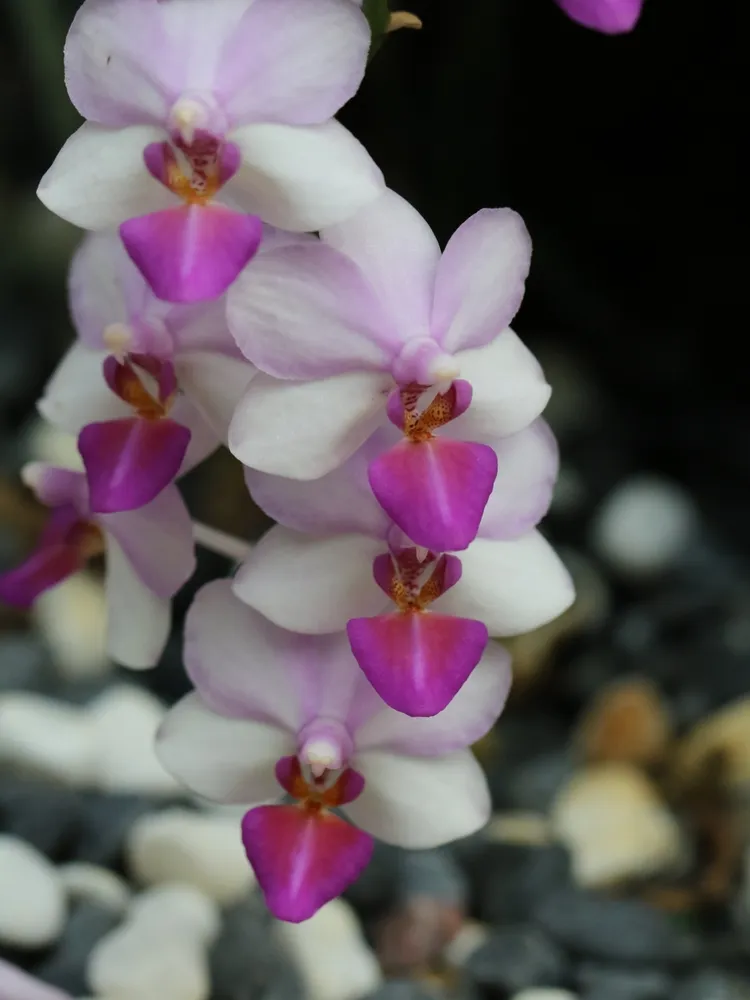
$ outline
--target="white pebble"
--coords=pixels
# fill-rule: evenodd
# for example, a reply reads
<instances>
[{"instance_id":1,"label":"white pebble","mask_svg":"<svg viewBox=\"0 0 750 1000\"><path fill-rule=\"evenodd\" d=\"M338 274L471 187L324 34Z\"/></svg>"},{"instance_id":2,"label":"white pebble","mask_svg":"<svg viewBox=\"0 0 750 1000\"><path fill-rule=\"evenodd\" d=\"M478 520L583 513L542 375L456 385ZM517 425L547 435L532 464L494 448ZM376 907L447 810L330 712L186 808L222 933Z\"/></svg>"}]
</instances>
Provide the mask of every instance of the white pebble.
<instances>
[{"instance_id":1,"label":"white pebble","mask_svg":"<svg viewBox=\"0 0 750 1000\"><path fill-rule=\"evenodd\" d=\"M134 901L130 910L129 919L141 925L151 924L157 933L174 933L182 937L187 937L204 946L210 945L217 936L221 928L221 914L217 904L194 886L180 883L167 883L150 889L140 894Z\"/></svg>"},{"instance_id":2,"label":"white pebble","mask_svg":"<svg viewBox=\"0 0 750 1000\"><path fill-rule=\"evenodd\" d=\"M51 944L61 935L66 916L65 895L60 878L55 869L41 853L20 839L0 833L0 943L19 948L38 948Z\"/></svg>"},{"instance_id":3,"label":"white pebble","mask_svg":"<svg viewBox=\"0 0 750 1000\"><path fill-rule=\"evenodd\" d=\"M179 788L178 784L165 770L156 756L154 749L155 734L167 710L160 701L146 691L129 685L119 685L108 690L89 704L88 710L94 729L96 743L97 783L103 790L158 795L171 795Z\"/></svg>"},{"instance_id":4,"label":"white pebble","mask_svg":"<svg viewBox=\"0 0 750 1000\"><path fill-rule=\"evenodd\" d=\"M296 965L300 973L308 1000L356 1000L376 990L382 981L382 972L375 956L362 935L359 922L352 908L345 900L338 898L328 903L307 921L297 924L277 922L276 933L285 946L290 958Z\"/></svg>"},{"instance_id":5,"label":"white pebble","mask_svg":"<svg viewBox=\"0 0 750 1000\"><path fill-rule=\"evenodd\" d=\"M62 883L70 898L86 900L100 905L121 914L127 909L131 896L130 890L126 882L112 871L96 865L83 862L74 862L61 866L58 870Z\"/></svg>"},{"instance_id":6,"label":"white pebble","mask_svg":"<svg viewBox=\"0 0 750 1000\"><path fill-rule=\"evenodd\" d=\"M41 696L23 693L11 693L0 697L0 763L25 773L30 773L76 786L89 784L93 776L95 753L95 734L89 718L83 709Z\"/></svg>"},{"instance_id":7,"label":"white pebble","mask_svg":"<svg viewBox=\"0 0 750 1000\"><path fill-rule=\"evenodd\" d=\"M557 835L571 850L574 874L579 885L594 888L603 887L627 880L673 871L685 863L686 847L679 825L660 797L656 789L640 771L628 764L608 763L590 767L577 774L559 793L552 810L553 827Z\"/></svg>"},{"instance_id":8,"label":"white pebble","mask_svg":"<svg viewBox=\"0 0 750 1000\"><path fill-rule=\"evenodd\" d=\"M62 675L70 679L80 679L104 675L112 670L113 665L106 651L106 628L107 614L105 590L101 580L86 570L74 575L41 595L34 604L33 618L50 648L55 664Z\"/></svg>"},{"instance_id":9,"label":"white pebble","mask_svg":"<svg viewBox=\"0 0 750 1000\"><path fill-rule=\"evenodd\" d=\"M198 813L179 807L141 817L134 825L130 833L127 848L130 869L137 880L144 885L154 885L166 882L183 882L194 886L221 905L229 905L245 897L255 884L255 877L244 853L239 823L233 818L215 814Z\"/></svg>"},{"instance_id":10,"label":"white pebble","mask_svg":"<svg viewBox=\"0 0 750 1000\"><path fill-rule=\"evenodd\" d=\"M592 544L596 552L616 570L626 576L643 578L656 575L669 569L685 551L696 532L698 521L696 508L689 496L679 486L655 477L641 476L621 483L602 503L595 516L592 528Z\"/></svg>"},{"instance_id":11,"label":"white pebble","mask_svg":"<svg viewBox=\"0 0 750 1000\"><path fill-rule=\"evenodd\" d=\"M554 988L531 988L522 991L514 995L512 1000L578 1000L577 995L565 990Z\"/></svg>"}]
</instances>

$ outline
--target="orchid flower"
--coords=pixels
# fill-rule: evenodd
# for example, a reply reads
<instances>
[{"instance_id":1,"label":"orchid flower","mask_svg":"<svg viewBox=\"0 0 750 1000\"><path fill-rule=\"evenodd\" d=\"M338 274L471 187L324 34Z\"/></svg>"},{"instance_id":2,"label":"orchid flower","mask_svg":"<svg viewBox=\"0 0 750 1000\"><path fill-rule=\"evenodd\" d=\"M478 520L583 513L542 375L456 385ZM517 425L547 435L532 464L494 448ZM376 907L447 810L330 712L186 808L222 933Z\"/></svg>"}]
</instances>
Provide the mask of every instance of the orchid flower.
<instances>
[{"instance_id":1,"label":"orchid flower","mask_svg":"<svg viewBox=\"0 0 750 1000\"><path fill-rule=\"evenodd\" d=\"M75 255L70 271L69 288L71 312L80 340L65 357L38 404L43 417L79 436L79 447L88 476L91 510L101 514L134 509L154 499L177 476L200 462L226 439L232 411L256 370L241 357L226 327L223 300L203 305L170 305L157 299L113 233L88 235Z\"/></svg>"},{"instance_id":2,"label":"orchid flower","mask_svg":"<svg viewBox=\"0 0 750 1000\"><path fill-rule=\"evenodd\" d=\"M481 769L467 747L489 730L502 709L511 682L507 653L494 644L446 712L429 720L412 720L387 708L354 664L345 635L301 636L281 630L235 598L228 581L216 581L201 589L186 618L185 665L195 690L170 711L157 738L157 752L166 769L196 793L215 801L253 806L242 821L243 843L271 911L279 918L296 922L307 918L344 890L368 864L374 837L409 848L431 848L477 831L490 816L490 799ZM295 800L294 804L274 804L286 793ZM330 810L340 807L355 828Z\"/></svg>"},{"instance_id":3,"label":"orchid flower","mask_svg":"<svg viewBox=\"0 0 750 1000\"><path fill-rule=\"evenodd\" d=\"M620 34L632 31L640 18L644 0L555 0L561 9L573 20L584 26L606 34Z\"/></svg>"},{"instance_id":4,"label":"orchid flower","mask_svg":"<svg viewBox=\"0 0 750 1000\"><path fill-rule=\"evenodd\" d=\"M246 482L255 501L279 523L258 544L235 576L234 591L245 602L282 627L306 633L327 633L346 628L357 662L381 697L392 707L413 716L429 716L443 710L467 680L488 643L488 632L496 636L516 634L538 626L563 612L573 598L571 579L546 541L533 529L547 510L557 472L556 442L544 422L540 420L498 445L499 464L503 469L484 512L477 539L457 556L418 547L395 526L369 489L367 471L374 457L388 449L394 435L393 428L382 428L340 468L316 481L302 482L246 470Z\"/></svg>"},{"instance_id":5,"label":"orchid flower","mask_svg":"<svg viewBox=\"0 0 750 1000\"><path fill-rule=\"evenodd\" d=\"M85 0L71 25L65 48L66 81L71 101L87 120L68 141L40 184L38 195L50 210L82 228L100 230L118 226L125 246L158 297L176 302L205 301L222 294L257 251L262 235L261 220L288 230L311 231L342 220L382 191L382 175L361 145L331 117L355 94L364 73L370 37L366 18L349 0Z\"/></svg>"},{"instance_id":6,"label":"orchid flower","mask_svg":"<svg viewBox=\"0 0 750 1000\"><path fill-rule=\"evenodd\" d=\"M195 567L193 528L187 509L176 486L168 486L155 500L135 511L102 515L91 512L85 475L81 472L32 462L23 469L23 478L42 504L51 508L50 517L34 552L20 567L0 575L0 600L21 608L29 607L41 593L63 581L96 556L106 555L106 591L108 618L107 651L114 660L133 669L150 668L157 662L166 643L171 625L171 598L192 575Z\"/></svg>"}]
</instances>

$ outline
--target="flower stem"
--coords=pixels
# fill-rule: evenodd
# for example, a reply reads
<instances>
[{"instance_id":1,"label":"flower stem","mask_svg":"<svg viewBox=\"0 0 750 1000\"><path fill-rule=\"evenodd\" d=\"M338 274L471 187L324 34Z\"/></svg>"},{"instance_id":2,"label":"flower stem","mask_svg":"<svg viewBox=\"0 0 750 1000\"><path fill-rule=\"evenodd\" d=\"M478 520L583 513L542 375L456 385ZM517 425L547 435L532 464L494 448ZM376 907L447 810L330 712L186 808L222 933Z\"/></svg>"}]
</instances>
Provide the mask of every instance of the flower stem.
<instances>
[{"instance_id":1,"label":"flower stem","mask_svg":"<svg viewBox=\"0 0 750 1000\"><path fill-rule=\"evenodd\" d=\"M251 543L228 534L220 530L198 522L193 522L193 532L196 543L209 550L225 557L234 562L241 562L247 557L252 547Z\"/></svg>"}]
</instances>

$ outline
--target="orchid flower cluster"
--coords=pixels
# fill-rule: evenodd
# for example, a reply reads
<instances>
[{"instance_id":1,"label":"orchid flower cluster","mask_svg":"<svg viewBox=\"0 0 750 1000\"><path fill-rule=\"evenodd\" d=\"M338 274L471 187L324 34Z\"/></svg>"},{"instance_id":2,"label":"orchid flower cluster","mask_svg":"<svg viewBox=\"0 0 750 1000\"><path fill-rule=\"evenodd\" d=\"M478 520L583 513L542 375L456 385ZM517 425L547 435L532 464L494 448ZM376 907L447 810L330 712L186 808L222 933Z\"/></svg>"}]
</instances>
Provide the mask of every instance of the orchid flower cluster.
<instances>
[{"instance_id":1,"label":"orchid flower cluster","mask_svg":"<svg viewBox=\"0 0 750 1000\"><path fill-rule=\"evenodd\" d=\"M551 393L538 363L509 327L522 300L532 247L521 217L509 209L483 209L459 227L443 251L423 217L386 185L366 150L333 117L361 84L370 45L368 22L354 0L84 0L64 48L70 98L86 120L65 145L39 186L39 198L56 213L90 232L75 255L69 277L70 310L78 336L37 404L44 419L77 436L80 469L27 465L22 477L51 515L37 547L22 566L0 577L0 598L24 607L96 556L105 556L109 654L128 668L155 666L169 634L171 599L194 573L196 540L237 557L243 546L194 524L175 482L223 444L243 463L248 491L277 524L248 553L232 578L205 585L186 616L183 661L195 690L169 712L158 739L159 758L187 786L203 798L246 806L240 835L269 907L281 920L303 921L346 888L366 866L376 838L409 848L431 848L479 830L490 815L488 787L470 747L496 723L510 688L509 655L496 640L540 626L561 613L574 599L569 574L536 527L549 506L558 464L555 440L540 416Z\"/></svg>"}]
</instances>

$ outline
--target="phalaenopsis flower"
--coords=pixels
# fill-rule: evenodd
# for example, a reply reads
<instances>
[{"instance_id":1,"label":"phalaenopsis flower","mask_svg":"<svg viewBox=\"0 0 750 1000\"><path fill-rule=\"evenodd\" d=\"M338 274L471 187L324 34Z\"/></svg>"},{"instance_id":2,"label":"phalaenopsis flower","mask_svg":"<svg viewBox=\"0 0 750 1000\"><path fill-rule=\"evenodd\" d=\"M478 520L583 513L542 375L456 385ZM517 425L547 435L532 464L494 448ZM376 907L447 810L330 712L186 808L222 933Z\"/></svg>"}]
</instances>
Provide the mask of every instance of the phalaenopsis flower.
<instances>
[{"instance_id":1,"label":"phalaenopsis flower","mask_svg":"<svg viewBox=\"0 0 750 1000\"><path fill-rule=\"evenodd\" d=\"M226 327L224 300L194 305L171 305L157 299L113 233L88 235L73 259L69 282L71 314L80 338L62 361L39 403L40 413L52 422L77 436L88 479L90 508L99 514L131 510L150 502L179 474L193 467L224 442L234 408L256 371L239 353Z\"/></svg>"},{"instance_id":2,"label":"phalaenopsis flower","mask_svg":"<svg viewBox=\"0 0 750 1000\"><path fill-rule=\"evenodd\" d=\"M555 0L570 18L585 26L606 34L620 34L632 31L640 17L644 0Z\"/></svg>"},{"instance_id":3,"label":"phalaenopsis flower","mask_svg":"<svg viewBox=\"0 0 750 1000\"><path fill-rule=\"evenodd\" d=\"M195 792L216 801L253 806L242 821L244 846L272 913L286 920L303 921L352 882L369 861L373 837L409 848L433 847L477 831L489 817L490 801L482 770L467 747L485 733L501 712L510 684L509 657L494 644L448 709L432 719L413 720L386 707L355 665L345 635L305 636L283 631L234 597L226 580L204 586L190 609L185 630L185 667L196 690L170 711L156 745L163 765ZM266 805L283 799L286 792L294 803ZM336 814L339 808L355 827Z\"/></svg>"},{"instance_id":4,"label":"phalaenopsis flower","mask_svg":"<svg viewBox=\"0 0 750 1000\"><path fill-rule=\"evenodd\" d=\"M42 504L50 508L50 517L33 554L18 568L0 575L0 600L22 608L30 606L40 594L73 574L94 557L106 555L107 651L114 660L135 670L151 667L158 661L168 637L171 621L171 598L191 576L196 566L191 518L176 486L167 486L155 500L137 510L111 514L94 514L90 506L85 474L34 462L25 468L23 478Z\"/></svg>"},{"instance_id":5,"label":"phalaenopsis flower","mask_svg":"<svg viewBox=\"0 0 750 1000\"><path fill-rule=\"evenodd\" d=\"M261 220L285 229L307 231L342 220L382 190L382 176L361 145L331 117L356 92L364 72L370 39L366 19L349 0L85 0L73 21L65 47L66 82L71 100L87 121L68 141L39 186L39 197L53 211L82 228L98 230L118 226L129 253L160 298L182 303L207 300L221 294L253 256L262 238Z\"/></svg>"},{"instance_id":6,"label":"phalaenopsis flower","mask_svg":"<svg viewBox=\"0 0 750 1000\"><path fill-rule=\"evenodd\" d=\"M548 508L557 471L557 448L553 437L542 420L496 444L501 473L486 506L476 539L457 555L418 547L390 519L369 488L368 470L378 455L386 454L396 432L383 427L341 467L316 481L303 482L247 470L245 479L256 502L279 523L257 545L234 579L235 594L283 628L319 634L346 628L357 662L386 703L411 715L432 715L446 708L478 662L490 635L513 635L536 627L559 615L574 598L570 577L551 547L534 528Z\"/></svg>"}]
</instances>

